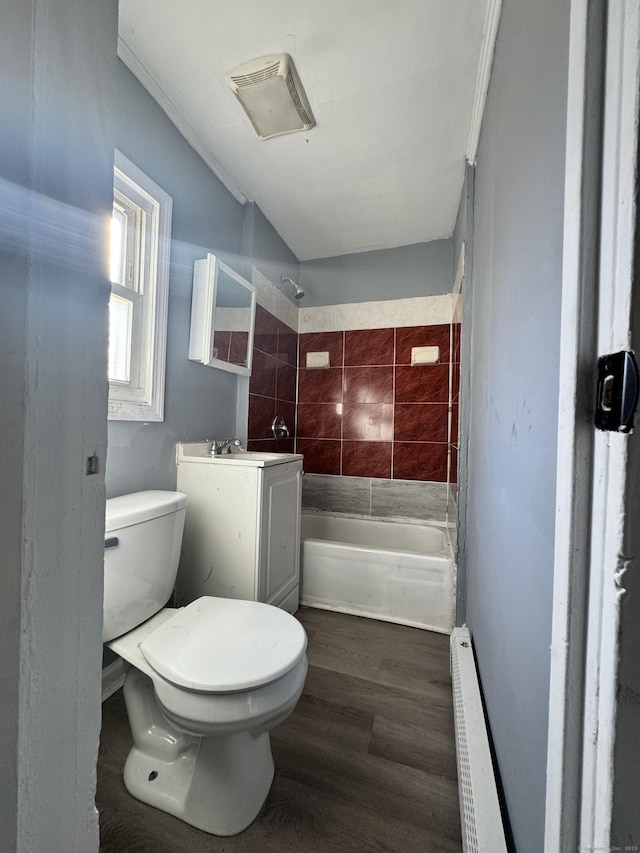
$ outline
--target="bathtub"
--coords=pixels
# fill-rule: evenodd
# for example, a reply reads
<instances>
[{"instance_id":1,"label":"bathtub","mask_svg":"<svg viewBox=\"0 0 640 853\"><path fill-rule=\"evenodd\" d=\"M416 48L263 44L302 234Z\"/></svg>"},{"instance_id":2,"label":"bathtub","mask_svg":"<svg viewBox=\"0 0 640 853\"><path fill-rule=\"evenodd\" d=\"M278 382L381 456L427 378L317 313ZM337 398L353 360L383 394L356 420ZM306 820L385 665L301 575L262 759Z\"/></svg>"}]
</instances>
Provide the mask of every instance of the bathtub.
<instances>
[{"instance_id":1,"label":"bathtub","mask_svg":"<svg viewBox=\"0 0 640 853\"><path fill-rule=\"evenodd\" d=\"M303 512L301 530L301 604L389 621L450 634L453 627L455 596L455 571L447 528L441 526Z\"/></svg>"}]
</instances>

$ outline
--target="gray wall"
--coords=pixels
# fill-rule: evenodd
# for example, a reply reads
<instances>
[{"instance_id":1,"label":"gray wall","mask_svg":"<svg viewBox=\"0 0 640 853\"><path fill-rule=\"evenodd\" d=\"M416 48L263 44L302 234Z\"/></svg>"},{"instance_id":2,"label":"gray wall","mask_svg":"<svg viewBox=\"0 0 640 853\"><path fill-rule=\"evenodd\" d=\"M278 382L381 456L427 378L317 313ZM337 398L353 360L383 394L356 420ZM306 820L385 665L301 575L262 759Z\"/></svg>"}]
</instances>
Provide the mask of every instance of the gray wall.
<instances>
[{"instance_id":1,"label":"gray wall","mask_svg":"<svg viewBox=\"0 0 640 853\"><path fill-rule=\"evenodd\" d=\"M446 239L396 248L301 262L300 267L300 284L306 293L305 298L300 301L302 307L351 303L436 295L450 293L452 288L452 240Z\"/></svg>"},{"instance_id":2,"label":"gray wall","mask_svg":"<svg viewBox=\"0 0 640 853\"><path fill-rule=\"evenodd\" d=\"M461 253L463 249L463 244L466 244L465 273L468 280L466 285L470 287L471 269L473 258L472 241L473 219L473 200L474 166L467 163L463 183L454 232L451 239L452 245L452 271L455 284L455 278Z\"/></svg>"},{"instance_id":3,"label":"gray wall","mask_svg":"<svg viewBox=\"0 0 640 853\"><path fill-rule=\"evenodd\" d=\"M254 202L250 202L245 205L245 232L251 243L245 247L245 254L259 271L276 286L280 286L282 275L287 275L297 282L299 277L299 263L297 258ZM291 289L284 287L281 291L293 301L294 297Z\"/></svg>"},{"instance_id":4,"label":"gray wall","mask_svg":"<svg viewBox=\"0 0 640 853\"><path fill-rule=\"evenodd\" d=\"M105 224L112 206L113 158L112 116L117 36L116 0L5 0L0 33L0 273L2 296L0 316L0 429L0 565L3 583L0 605L0 713L3 729L0 751L0 848L4 851L64 851L86 853L98 850L98 823L94 802L100 718L100 676L104 509L104 475L86 476L87 457L97 455L103 472L106 446L107 255Z\"/></svg>"},{"instance_id":5,"label":"gray wall","mask_svg":"<svg viewBox=\"0 0 640 853\"><path fill-rule=\"evenodd\" d=\"M464 249L464 278L462 284L462 319L460 360L461 364L459 406L458 504L457 571L456 598L456 625L463 625L466 621L467 530L468 464L470 407L471 398L470 381L472 313L473 269L474 245L473 237L474 229L474 203L475 167L467 164L456 224L453 237L453 274L455 278L461 253Z\"/></svg>"},{"instance_id":6,"label":"gray wall","mask_svg":"<svg viewBox=\"0 0 640 853\"><path fill-rule=\"evenodd\" d=\"M211 439L244 434L248 397L248 381L231 374L188 361L188 349L193 263L210 250L250 279L252 263L276 284L283 273L297 277L299 262L255 204L240 205L231 195L189 145L158 105L123 64L118 61L118 92L115 129L116 147L172 196L173 202L169 295L169 310L164 422L158 423L110 421L108 434L107 497L150 488L176 488L175 443L181 440Z\"/></svg>"},{"instance_id":7,"label":"gray wall","mask_svg":"<svg viewBox=\"0 0 640 853\"><path fill-rule=\"evenodd\" d=\"M473 636L486 705L517 853L539 853L543 848L551 628L563 211L563 196L569 6L568 0L505 0L477 159L475 187L470 404L469 423L467 526L467 621Z\"/></svg>"},{"instance_id":8,"label":"gray wall","mask_svg":"<svg viewBox=\"0 0 640 853\"><path fill-rule=\"evenodd\" d=\"M160 423L110 421L108 434L107 493L109 497L148 488L175 488L176 481L174 445L176 441L226 437L236 431L235 417L238 382L236 376L187 360L188 348L193 262L212 250L237 269L243 266L243 207L233 198L189 145L156 103L122 63L118 62L118 92L116 116L116 147L173 197L173 207L165 409L165 420Z\"/></svg>"}]
</instances>

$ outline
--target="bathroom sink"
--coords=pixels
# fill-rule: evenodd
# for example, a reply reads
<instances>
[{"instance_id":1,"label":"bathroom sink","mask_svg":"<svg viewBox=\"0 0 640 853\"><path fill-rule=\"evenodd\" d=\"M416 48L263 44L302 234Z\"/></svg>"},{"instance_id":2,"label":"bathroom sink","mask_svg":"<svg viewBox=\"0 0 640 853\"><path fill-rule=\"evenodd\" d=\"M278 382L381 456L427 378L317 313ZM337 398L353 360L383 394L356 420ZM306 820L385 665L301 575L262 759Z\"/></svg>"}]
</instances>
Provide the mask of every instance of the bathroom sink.
<instances>
[{"instance_id":1,"label":"bathroom sink","mask_svg":"<svg viewBox=\"0 0 640 853\"><path fill-rule=\"evenodd\" d=\"M303 459L301 454L252 451L246 451L234 448L232 452L225 452L214 457L211 456L211 441L202 442L182 442L177 444L177 461L198 461L209 464L222 465L265 467Z\"/></svg>"}]
</instances>

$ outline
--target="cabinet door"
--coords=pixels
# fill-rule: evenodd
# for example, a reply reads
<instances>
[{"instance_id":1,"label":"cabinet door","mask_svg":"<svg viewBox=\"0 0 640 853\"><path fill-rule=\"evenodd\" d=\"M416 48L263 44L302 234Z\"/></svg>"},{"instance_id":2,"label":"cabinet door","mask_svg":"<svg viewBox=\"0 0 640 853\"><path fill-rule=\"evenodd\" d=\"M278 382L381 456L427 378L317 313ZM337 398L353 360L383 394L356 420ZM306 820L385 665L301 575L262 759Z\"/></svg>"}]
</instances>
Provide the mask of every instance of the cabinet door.
<instances>
[{"instance_id":1,"label":"cabinet door","mask_svg":"<svg viewBox=\"0 0 640 853\"><path fill-rule=\"evenodd\" d=\"M264 469L260 539L259 584L259 600L272 604L278 604L299 582L301 482L301 463L290 463Z\"/></svg>"},{"instance_id":2,"label":"cabinet door","mask_svg":"<svg viewBox=\"0 0 640 853\"><path fill-rule=\"evenodd\" d=\"M178 596L181 604L186 604L203 595L239 599L255 600L257 592L256 575L258 563L258 527L259 523L261 479L256 468L247 466L237 467L200 462L187 463L181 462L178 467L178 488L187 494L188 500L182 547L182 554L177 581Z\"/></svg>"}]
</instances>

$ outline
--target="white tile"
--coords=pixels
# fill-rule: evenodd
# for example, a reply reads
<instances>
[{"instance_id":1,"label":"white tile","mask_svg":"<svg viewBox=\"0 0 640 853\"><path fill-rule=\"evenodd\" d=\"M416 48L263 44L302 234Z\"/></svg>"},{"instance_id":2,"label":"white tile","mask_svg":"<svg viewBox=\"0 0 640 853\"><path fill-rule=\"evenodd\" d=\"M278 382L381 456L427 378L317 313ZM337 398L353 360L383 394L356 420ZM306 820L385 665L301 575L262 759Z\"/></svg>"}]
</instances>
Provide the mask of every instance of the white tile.
<instances>
[{"instance_id":1,"label":"white tile","mask_svg":"<svg viewBox=\"0 0 640 853\"><path fill-rule=\"evenodd\" d=\"M339 331L363 329L402 327L418 325L431 325L450 324L453 312L453 294L445 294L436 296L416 297L404 299L341 304L328 306L301 308L298 317L298 329L299 333Z\"/></svg>"},{"instance_id":2,"label":"white tile","mask_svg":"<svg viewBox=\"0 0 640 853\"><path fill-rule=\"evenodd\" d=\"M455 297L455 300L453 310L453 322L460 323L462 322L462 317L463 297L461 293Z\"/></svg>"},{"instance_id":3,"label":"white tile","mask_svg":"<svg viewBox=\"0 0 640 853\"><path fill-rule=\"evenodd\" d=\"M275 296L275 315L290 328L297 331L299 310L298 306L294 304L278 290Z\"/></svg>"},{"instance_id":4,"label":"white tile","mask_svg":"<svg viewBox=\"0 0 640 853\"><path fill-rule=\"evenodd\" d=\"M450 324L453 313L453 294L445 294L443 295L424 297L420 298L421 304L416 306L416 314L413 318L409 316L406 323L398 324L399 325L435 325ZM415 316L420 317L419 322L416 323Z\"/></svg>"},{"instance_id":5,"label":"white tile","mask_svg":"<svg viewBox=\"0 0 640 853\"><path fill-rule=\"evenodd\" d=\"M336 306L336 318L340 330L348 330L382 328L389 328L389 307L392 303L377 301L379 302L369 302L345 304Z\"/></svg>"},{"instance_id":6,"label":"white tile","mask_svg":"<svg viewBox=\"0 0 640 853\"><path fill-rule=\"evenodd\" d=\"M301 333L329 331L335 331L339 330L336 326L336 306L319 306L321 307L303 308L299 308L298 323L298 332Z\"/></svg>"},{"instance_id":7,"label":"white tile","mask_svg":"<svg viewBox=\"0 0 640 853\"><path fill-rule=\"evenodd\" d=\"M451 323L455 308L459 314L460 297L453 294L409 298L311 307L298 307L258 270L253 269L252 280L257 289L257 302L273 315L300 333L403 327L418 325L437 325Z\"/></svg>"}]
</instances>

